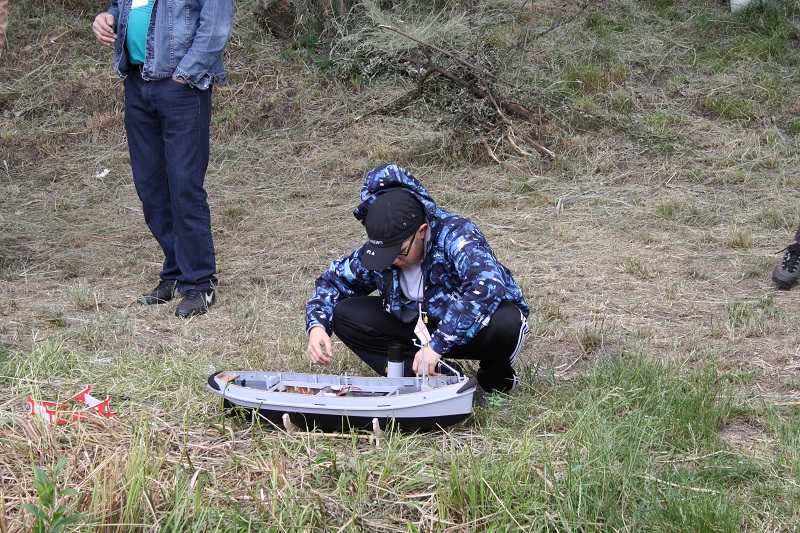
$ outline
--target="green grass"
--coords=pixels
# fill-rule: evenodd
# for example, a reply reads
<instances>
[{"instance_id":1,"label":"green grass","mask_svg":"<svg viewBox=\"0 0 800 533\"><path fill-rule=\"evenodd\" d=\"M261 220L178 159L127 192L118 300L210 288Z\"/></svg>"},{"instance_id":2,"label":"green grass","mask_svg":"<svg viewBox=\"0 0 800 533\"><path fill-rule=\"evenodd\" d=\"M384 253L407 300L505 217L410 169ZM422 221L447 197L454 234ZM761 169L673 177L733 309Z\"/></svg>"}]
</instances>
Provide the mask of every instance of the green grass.
<instances>
[{"instance_id":1,"label":"green grass","mask_svg":"<svg viewBox=\"0 0 800 533\"><path fill-rule=\"evenodd\" d=\"M78 486L79 496L71 503L83 513L80 530L99 529L105 524L127 524L131 530L152 522L169 531L312 528L331 531L346 523L359 530L430 521L438 525L463 524L480 530L615 529L698 531L735 529L749 515L749 487L774 485L762 498L780 503L775 475L787 476L798 468L797 434L778 412L752 413L783 435L775 446L783 454L769 461L755 461L729 445L718 433L744 409L728 380L711 366L691 371L655 360L645 349L625 347L608 352L598 345L599 356L592 370L568 383L540 375L529 376L528 386L516 395L510 410L485 414L453 431L423 435L388 434L378 445L353 437L342 439L283 436L257 420L251 425L214 414L191 416L166 426L162 414L152 418L135 410L122 409L120 421L95 425L95 431L71 433L66 451L75 471L86 463L84 453L93 450L97 463L86 478L73 473L65 483ZM151 359L150 374L177 365L176 372L193 372L192 362ZM114 427L128 434L114 449L107 449L96 439ZM43 355L64 360L73 356L56 346ZM27 376L53 375L53 368L39 368ZM173 397L169 403L180 410L182 402Z\"/></svg>"}]
</instances>

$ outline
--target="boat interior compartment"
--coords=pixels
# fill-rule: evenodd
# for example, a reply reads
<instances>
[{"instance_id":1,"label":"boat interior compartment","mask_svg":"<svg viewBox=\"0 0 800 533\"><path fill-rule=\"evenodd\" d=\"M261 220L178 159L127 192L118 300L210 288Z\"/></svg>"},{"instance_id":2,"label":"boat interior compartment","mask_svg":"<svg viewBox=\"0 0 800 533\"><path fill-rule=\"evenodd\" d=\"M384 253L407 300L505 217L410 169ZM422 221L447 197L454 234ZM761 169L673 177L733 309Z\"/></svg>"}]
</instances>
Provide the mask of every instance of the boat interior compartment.
<instances>
[{"instance_id":1,"label":"boat interior compartment","mask_svg":"<svg viewBox=\"0 0 800 533\"><path fill-rule=\"evenodd\" d=\"M225 372L217 375L217 380L230 385L270 392L325 396L374 397L408 394L428 389L454 384L460 381L456 376L441 376L422 378L355 377L346 375L323 375L292 373Z\"/></svg>"},{"instance_id":2,"label":"boat interior compartment","mask_svg":"<svg viewBox=\"0 0 800 533\"><path fill-rule=\"evenodd\" d=\"M372 386L365 388L354 385L325 384L286 380L280 382L270 389L270 392L279 392L297 394L312 395L332 397L378 397L410 392L414 392L419 389L413 386L399 387L394 385L382 386Z\"/></svg>"}]
</instances>

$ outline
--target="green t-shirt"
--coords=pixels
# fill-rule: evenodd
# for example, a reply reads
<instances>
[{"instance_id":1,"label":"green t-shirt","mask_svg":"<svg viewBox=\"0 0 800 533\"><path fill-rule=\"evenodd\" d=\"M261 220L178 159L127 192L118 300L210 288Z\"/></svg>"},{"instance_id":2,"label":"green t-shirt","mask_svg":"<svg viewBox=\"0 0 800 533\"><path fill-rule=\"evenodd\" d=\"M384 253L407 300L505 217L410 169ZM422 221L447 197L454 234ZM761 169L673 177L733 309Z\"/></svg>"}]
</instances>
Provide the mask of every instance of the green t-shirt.
<instances>
[{"instance_id":1,"label":"green t-shirt","mask_svg":"<svg viewBox=\"0 0 800 533\"><path fill-rule=\"evenodd\" d=\"M144 64L147 33L149 27L154 0L133 0L128 22L128 27L126 35L126 45L128 52L130 64L139 65Z\"/></svg>"}]
</instances>

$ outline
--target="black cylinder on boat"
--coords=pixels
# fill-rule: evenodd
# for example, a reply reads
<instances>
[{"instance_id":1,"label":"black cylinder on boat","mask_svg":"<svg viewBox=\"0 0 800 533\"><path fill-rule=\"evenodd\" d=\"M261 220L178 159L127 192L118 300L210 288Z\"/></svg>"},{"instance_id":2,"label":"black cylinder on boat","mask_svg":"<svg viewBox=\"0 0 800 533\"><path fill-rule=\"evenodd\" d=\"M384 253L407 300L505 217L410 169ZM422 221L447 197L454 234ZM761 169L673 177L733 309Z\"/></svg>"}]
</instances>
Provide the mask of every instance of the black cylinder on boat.
<instances>
[{"instance_id":1,"label":"black cylinder on boat","mask_svg":"<svg viewBox=\"0 0 800 533\"><path fill-rule=\"evenodd\" d=\"M389 344L388 349L387 377L404 377L404 366L402 353L403 349L403 345L400 343L394 342Z\"/></svg>"}]
</instances>

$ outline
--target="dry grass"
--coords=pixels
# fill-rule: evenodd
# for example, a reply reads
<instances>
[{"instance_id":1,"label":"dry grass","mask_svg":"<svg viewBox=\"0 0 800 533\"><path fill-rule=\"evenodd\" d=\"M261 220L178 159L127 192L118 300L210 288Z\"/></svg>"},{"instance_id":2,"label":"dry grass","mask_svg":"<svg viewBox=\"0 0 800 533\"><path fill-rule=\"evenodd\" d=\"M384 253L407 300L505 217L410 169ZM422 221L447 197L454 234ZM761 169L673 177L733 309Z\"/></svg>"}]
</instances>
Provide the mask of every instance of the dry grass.
<instances>
[{"instance_id":1,"label":"dry grass","mask_svg":"<svg viewBox=\"0 0 800 533\"><path fill-rule=\"evenodd\" d=\"M32 465L50 466L58 456L70 459L62 483L80 490L76 508L105 510L89 523L128 524L117 529L183 529L174 510L186 505L186 515L202 517L201 506L230 520L258 516L275 531L303 526L281 513L288 500L331 530L396 530L407 521L421 530L487 530L493 515L447 517L435 476L406 467L456 457L468 446L470 458L495 450L493 439L520 453L544 455L552 428L550 396L591 372L598 360L633 345L685 372L714 368L733 384L743 406L769 413L768 420L795 420L800 394L800 311L796 291L778 292L771 287L770 272L800 219L796 193L800 164L797 98L797 35L789 42L787 56L772 57L751 51L756 39L735 34L742 26L717 3L615 1L593 5L578 17L556 2L512 2L512 36L489 32L465 41L485 47L484 60L517 38L526 44L505 57L503 90L543 113L545 137L558 158L523 157L496 133L482 141L435 97L418 99L391 113L371 112L414 89L414 80L402 76L355 80L333 79L307 61L280 58L283 45L262 33L242 4L228 55L232 84L216 90L211 162L207 179L220 277L219 302L208 315L184 322L173 317L174 304L144 309L134 298L156 283L161 254L145 227L132 183L121 119L122 89L110 68L110 51L95 44L90 32L91 7L69 2L49 7L31 0L11 6L10 48L0 64L0 428L0 530L21 531L27 519L18 506L35 500ZM304 305L316 277L332 259L363 242L364 232L351 217L364 171L385 161L408 165L443 206L475 219L529 297L533 331L522 356L525 382L507 434L502 421L483 412L451 433L430 437L392 437L379 449L359 442L285 438L278 432L225 420L204 385L210 371L225 368L312 370L305 356ZM27 395L61 400L87 384L113 398L117 417L49 429L27 415ZM741 455L758 460L775 457L797 464L797 444L780 452L780 433L767 423L735 420L719 435ZM745 529L791 529L798 526L798 512L783 510L784 524L752 510L742 524ZM355 488L349 501L326 481L340 478L329 457L343 461ZM365 371L340 345L331 371ZM696 38L705 30L719 39L717 45ZM486 145L496 148L501 165L486 155ZM425 447L445 454L438 459L426 459ZM389 505L384 516L367 501ZM501 505L497 515L514 524Z\"/></svg>"}]
</instances>

